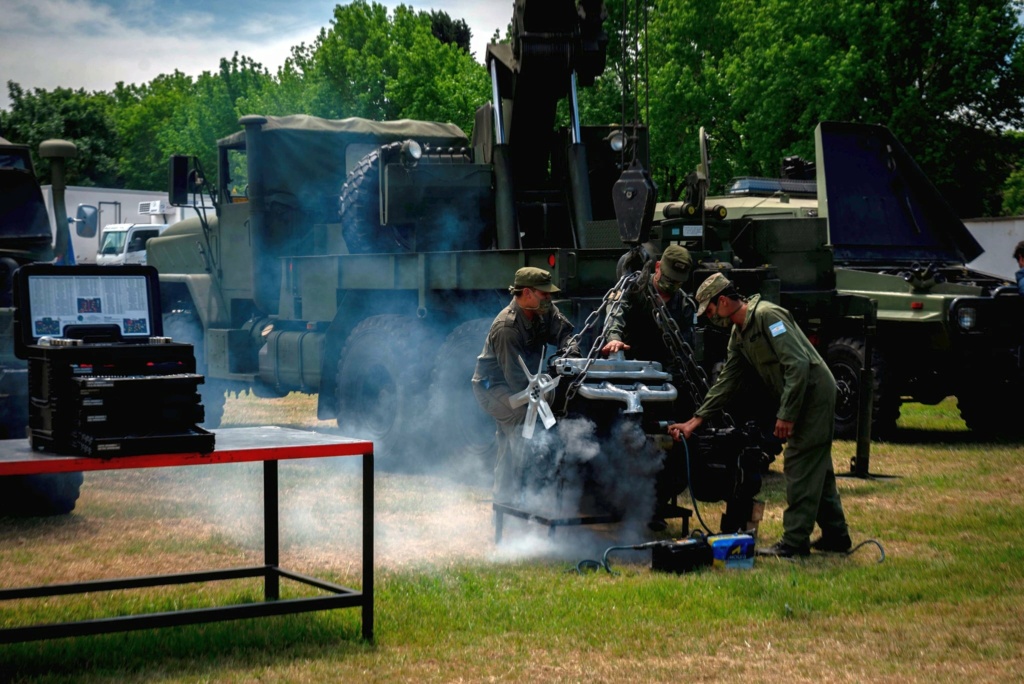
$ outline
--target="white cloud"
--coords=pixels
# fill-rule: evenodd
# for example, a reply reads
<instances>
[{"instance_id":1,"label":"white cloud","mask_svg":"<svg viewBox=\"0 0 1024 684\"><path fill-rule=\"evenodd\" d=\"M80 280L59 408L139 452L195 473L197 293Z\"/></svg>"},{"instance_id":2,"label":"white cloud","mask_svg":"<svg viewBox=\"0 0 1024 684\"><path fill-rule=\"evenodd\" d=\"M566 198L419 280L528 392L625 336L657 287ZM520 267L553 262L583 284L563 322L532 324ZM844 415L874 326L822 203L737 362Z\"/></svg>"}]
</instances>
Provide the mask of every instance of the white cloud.
<instances>
[{"instance_id":1,"label":"white cloud","mask_svg":"<svg viewBox=\"0 0 1024 684\"><path fill-rule=\"evenodd\" d=\"M144 84L159 75L179 70L193 76L217 69L221 57L230 58L236 51L261 63L272 72L282 64L294 45L313 42L322 27L329 26L336 2L329 0L294 0L290 2L201 2L154 0L4 0L0 28L0 108L9 107L6 82L12 80L25 89L65 87L90 91L109 91L119 82ZM464 19L473 31L472 49L478 61L483 61L485 46L496 28L503 33L514 11L512 0L436 0L432 2L404 1L418 9L446 11L453 19ZM399 3L385 0L389 10Z\"/></svg>"}]
</instances>

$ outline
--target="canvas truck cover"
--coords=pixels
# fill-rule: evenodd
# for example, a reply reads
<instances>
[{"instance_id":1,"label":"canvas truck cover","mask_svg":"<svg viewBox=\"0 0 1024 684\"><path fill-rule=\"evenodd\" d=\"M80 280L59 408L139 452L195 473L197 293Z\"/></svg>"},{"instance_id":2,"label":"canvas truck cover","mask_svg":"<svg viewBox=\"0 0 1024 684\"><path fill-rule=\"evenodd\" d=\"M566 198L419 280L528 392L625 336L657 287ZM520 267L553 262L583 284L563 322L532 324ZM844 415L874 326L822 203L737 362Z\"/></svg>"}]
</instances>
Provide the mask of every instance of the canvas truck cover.
<instances>
[{"instance_id":1,"label":"canvas truck cover","mask_svg":"<svg viewBox=\"0 0 1024 684\"><path fill-rule=\"evenodd\" d=\"M983 250L900 142L884 126L822 121L816 130L817 178L820 214L828 218L829 234L836 265L894 265L914 263L963 264L977 257Z\"/></svg>"},{"instance_id":2,"label":"canvas truck cover","mask_svg":"<svg viewBox=\"0 0 1024 684\"><path fill-rule=\"evenodd\" d=\"M263 153L263 179L267 203L306 208L323 196L336 197L348 173L346 149L351 144L378 145L409 139L434 147L465 147L469 145L468 138L460 128L452 124L407 120L380 122L355 117L338 120L331 120L305 115L292 115L280 117L268 116L262 127ZM246 131L240 131L217 142L220 147L243 149L246 143Z\"/></svg>"}]
</instances>

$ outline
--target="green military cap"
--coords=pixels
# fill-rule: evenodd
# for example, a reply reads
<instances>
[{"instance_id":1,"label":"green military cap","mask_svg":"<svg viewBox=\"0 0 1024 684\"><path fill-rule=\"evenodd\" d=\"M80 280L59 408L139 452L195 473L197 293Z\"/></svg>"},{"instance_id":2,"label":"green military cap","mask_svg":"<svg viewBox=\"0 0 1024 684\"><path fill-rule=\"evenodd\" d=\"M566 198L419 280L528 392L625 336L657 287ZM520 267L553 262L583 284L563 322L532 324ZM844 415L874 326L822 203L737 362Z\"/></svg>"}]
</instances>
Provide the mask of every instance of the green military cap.
<instances>
[{"instance_id":1,"label":"green military cap","mask_svg":"<svg viewBox=\"0 0 1024 684\"><path fill-rule=\"evenodd\" d=\"M523 267L516 271L513 286L514 289L525 288L529 288L544 292L552 293L561 291L558 287L553 284L550 273L542 269L534 267Z\"/></svg>"},{"instance_id":2,"label":"green military cap","mask_svg":"<svg viewBox=\"0 0 1024 684\"><path fill-rule=\"evenodd\" d=\"M672 244L665 249L660 258L660 269L663 274L674 281L683 282L687 280L692 266L692 259L687 249L680 245Z\"/></svg>"},{"instance_id":3,"label":"green military cap","mask_svg":"<svg viewBox=\"0 0 1024 684\"><path fill-rule=\"evenodd\" d=\"M716 297L732 285L731 281L721 273L715 273L707 278L699 287L696 293L695 297L699 307L697 311L698 316L703 315L710 301Z\"/></svg>"}]
</instances>

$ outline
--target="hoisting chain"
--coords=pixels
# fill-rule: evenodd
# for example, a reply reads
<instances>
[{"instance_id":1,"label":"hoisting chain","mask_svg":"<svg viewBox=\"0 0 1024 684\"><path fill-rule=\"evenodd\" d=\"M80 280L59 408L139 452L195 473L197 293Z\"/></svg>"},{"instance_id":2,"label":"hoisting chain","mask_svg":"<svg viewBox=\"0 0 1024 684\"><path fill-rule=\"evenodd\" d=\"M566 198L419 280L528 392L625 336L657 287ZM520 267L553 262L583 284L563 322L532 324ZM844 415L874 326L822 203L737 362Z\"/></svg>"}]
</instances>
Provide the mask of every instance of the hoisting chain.
<instances>
[{"instance_id":1,"label":"hoisting chain","mask_svg":"<svg viewBox=\"0 0 1024 684\"><path fill-rule=\"evenodd\" d=\"M606 312L605 319L606 323L601 327L601 332L595 339L588 353L581 371L573 381L568 385L562 410L563 413L567 412L568 404L575 396L594 360L598 357L607 337L607 321L617 314L621 309L626 295L635 289L642 273L638 271L625 274L605 295L600 305L589 315L580 331L571 337L567 343L566 348L579 347L579 341L600 319L602 312Z\"/></svg>"},{"instance_id":2,"label":"hoisting chain","mask_svg":"<svg viewBox=\"0 0 1024 684\"><path fill-rule=\"evenodd\" d=\"M605 322L590 349L580 372L567 387L562 413L567 412L569 402L574 398L585 379L587 372L606 342L608 321L620 312L624 302L631 293L639 291L648 299L655 324L662 333L662 340L666 347L681 364L685 384L695 408L701 405L711 386L706 372L697 362L694 350L684 339L677 323L656 291L650 271L654 262L648 261L642 270L625 274L605 295L600 305L589 315L580 331L569 339L565 348L579 347L579 340L598 323L601 314L605 313ZM723 411L720 418L728 427L734 427L735 423L730 415ZM696 304L692 297L684 293L687 301L696 311Z\"/></svg>"},{"instance_id":3,"label":"hoisting chain","mask_svg":"<svg viewBox=\"0 0 1024 684\"><path fill-rule=\"evenodd\" d=\"M697 363L695 352L684 339L677 322L671 315L664 301L657 292L652 278L648 277L641 285L643 293L650 304L652 316L656 325L662 332L663 343L680 364L683 375L682 381L685 382L695 409L701 405L709 391L711 383L704 369ZM735 427L734 419L726 412L721 411L721 420L727 427ZM695 300L683 291L686 302L696 311L697 307Z\"/></svg>"}]
</instances>

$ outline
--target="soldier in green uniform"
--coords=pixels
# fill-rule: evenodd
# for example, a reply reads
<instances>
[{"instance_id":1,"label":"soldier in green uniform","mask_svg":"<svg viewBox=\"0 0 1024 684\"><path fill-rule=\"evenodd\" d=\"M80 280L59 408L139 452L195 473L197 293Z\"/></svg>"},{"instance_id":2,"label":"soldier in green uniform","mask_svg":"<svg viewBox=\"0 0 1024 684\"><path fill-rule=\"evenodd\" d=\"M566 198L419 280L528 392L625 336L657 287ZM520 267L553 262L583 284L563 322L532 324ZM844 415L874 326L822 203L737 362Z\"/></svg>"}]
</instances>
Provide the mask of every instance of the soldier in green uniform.
<instances>
[{"instance_id":1,"label":"soldier in green uniform","mask_svg":"<svg viewBox=\"0 0 1024 684\"><path fill-rule=\"evenodd\" d=\"M474 393L482 408L495 419L497 426L498 451L495 464L494 499L495 503L510 503L523 484L528 449L521 432L528 406L511 407L509 397L525 389L529 382L518 361L520 356L532 373L536 372L548 345L554 345L562 354L579 356L578 346L567 349L574 326L552 305L551 294L561 290L552 283L550 273L536 267L523 267L516 272L513 285L508 288L514 299L494 319L477 362L472 380Z\"/></svg>"},{"instance_id":2,"label":"soldier in green uniform","mask_svg":"<svg viewBox=\"0 0 1024 684\"><path fill-rule=\"evenodd\" d=\"M671 373L679 388L684 388L686 375L686 360L678 356L666 343L661 329L654 316L657 304L653 297L659 298L664 305L664 311L675 323L683 342L692 348L694 323L696 315L692 300L682 288L689 279L693 260L685 247L673 244L666 247L658 261L646 265L636 286L625 294L617 312L609 315L605 325L606 342L600 352L605 355L623 351L627 358L660 362L664 370ZM686 472L682 449L674 449L668 454L655 480L656 506L662 507L686 488ZM696 408L690 400L682 404L677 401L664 417L677 416ZM668 526L661 513L657 509L649 524L652 529L661 530Z\"/></svg>"},{"instance_id":3,"label":"soldier in green uniform","mask_svg":"<svg viewBox=\"0 0 1024 684\"><path fill-rule=\"evenodd\" d=\"M618 312L608 317L605 330L607 342L600 351L605 355L620 351L628 351L627 357L660 362L665 370L675 375L683 372L682 363L667 347L653 315L654 306L648 295L648 289L653 287L653 293L661 299L670 315L678 326L684 342L692 346L695 312L690 300L681 288L689 278L692 265L692 259L687 249L679 245L671 245L666 248L658 261L654 263L654 274L644 273L635 289L626 295Z\"/></svg>"},{"instance_id":4,"label":"soldier in green uniform","mask_svg":"<svg viewBox=\"0 0 1024 684\"><path fill-rule=\"evenodd\" d=\"M732 326L726 362L716 382L690 420L669 426L669 433L677 440L688 439L707 417L712 416L726 405L731 394L743 390L740 383L745 366L752 368L780 402L773 434L781 440L788 440L784 458L787 504L783 517L784 534L781 540L771 547L758 549L758 554L783 557L806 556L811 550L842 552L849 550L851 541L836 483L831 454L836 394L836 383L826 364L798 327L788 311L755 295L745 301L725 276L718 272L705 280L697 291L698 315L706 314L714 324ZM811 544L810 537L816 521L822 532L821 537Z\"/></svg>"}]
</instances>

